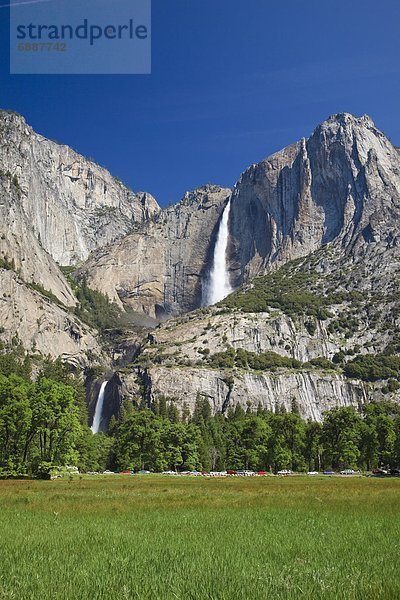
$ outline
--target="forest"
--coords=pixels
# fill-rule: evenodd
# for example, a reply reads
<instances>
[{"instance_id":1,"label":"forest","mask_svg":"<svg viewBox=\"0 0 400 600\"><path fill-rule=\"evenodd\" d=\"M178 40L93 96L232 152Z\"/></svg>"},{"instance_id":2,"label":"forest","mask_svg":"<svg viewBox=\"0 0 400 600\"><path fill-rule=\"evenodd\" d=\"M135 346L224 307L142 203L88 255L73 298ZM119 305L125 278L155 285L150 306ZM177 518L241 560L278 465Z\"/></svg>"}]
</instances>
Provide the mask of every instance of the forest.
<instances>
[{"instance_id":1,"label":"forest","mask_svg":"<svg viewBox=\"0 0 400 600\"><path fill-rule=\"evenodd\" d=\"M301 472L312 470L352 468L367 471L377 467L397 468L400 463L400 406L388 400L366 404L358 411L352 407L335 408L326 412L322 423L304 420L295 401L287 412L282 403L273 413L259 405L255 411L249 404L246 410L239 406L229 406L225 414L212 415L209 400L198 393L193 415L185 405L180 412L174 399L161 397L148 408L140 398L123 401L118 419L112 417L108 432L93 435L89 427L84 386L61 361L42 360L38 363L34 357L28 357L16 343L14 350L0 355L0 477L47 476L52 470L71 465L78 467L80 472L127 469L160 472L167 470L206 470L245 469L272 472L283 469Z\"/></svg>"}]
</instances>

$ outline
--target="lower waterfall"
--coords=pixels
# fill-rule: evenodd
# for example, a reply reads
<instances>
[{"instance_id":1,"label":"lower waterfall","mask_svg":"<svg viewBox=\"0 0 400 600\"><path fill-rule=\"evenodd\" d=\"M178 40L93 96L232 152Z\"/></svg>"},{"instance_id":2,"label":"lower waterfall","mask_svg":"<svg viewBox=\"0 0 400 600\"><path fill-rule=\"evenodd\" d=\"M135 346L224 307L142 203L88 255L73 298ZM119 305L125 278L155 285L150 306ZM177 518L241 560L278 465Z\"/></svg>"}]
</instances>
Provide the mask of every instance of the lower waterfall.
<instances>
[{"instance_id":1,"label":"lower waterfall","mask_svg":"<svg viewBox=\"0 0 400 600\"><path fill-rule=\"evenodd\" d=\"M102 417L104 400L105 394L105 388L108 382L109 381L104 381L101 386L97 400L92 424L91 429L94 434L99 432Z\"/></svg>"},{"instance_id":2,"label":"lower waterfall","mask_svg":"<svg viewBox=\"0 0 400 600\"><path fill-rule=\"evenodd\" d=\"M215 304L230 294L233 290L230 284L229 274L227 269L226 254L229 237L229 217L231 205L231 201L229 200L223 211L218 231L217 238L214 250L213 262L211 270L207 279L203 285L203 306Z\"/></svg>"}]
</instances>

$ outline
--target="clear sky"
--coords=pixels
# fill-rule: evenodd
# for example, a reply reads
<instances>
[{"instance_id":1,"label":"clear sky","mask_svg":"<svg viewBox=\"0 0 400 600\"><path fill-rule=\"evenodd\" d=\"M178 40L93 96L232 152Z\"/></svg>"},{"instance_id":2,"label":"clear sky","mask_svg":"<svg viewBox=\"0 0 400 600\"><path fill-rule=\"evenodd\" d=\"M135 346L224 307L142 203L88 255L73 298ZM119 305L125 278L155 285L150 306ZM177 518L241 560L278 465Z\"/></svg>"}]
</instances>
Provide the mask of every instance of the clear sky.
<instances>
[{"instance_id":1,"label":"clear sky","mask_svg":"<svg viewBox=\"0 0 400 600\"><path fill-rule=\"evenodd\" d=\"M22 113L33 127L45 136L67 144L86 156L90 156L136 190L145 190L153 194L162 205L178 201L186 191L209 182L231 187L245 168L284 146L310 134L317 124L333 113L347 111L360 115L367 112L396 145L400 145L400 2L395 0L179 0L152 0L152 75L113 76L31 76L9 75L8 56L8 9L0 8L0 106ZM7 0L0 0L0 7L7 4Z\"/></svg>"}]
</instances>

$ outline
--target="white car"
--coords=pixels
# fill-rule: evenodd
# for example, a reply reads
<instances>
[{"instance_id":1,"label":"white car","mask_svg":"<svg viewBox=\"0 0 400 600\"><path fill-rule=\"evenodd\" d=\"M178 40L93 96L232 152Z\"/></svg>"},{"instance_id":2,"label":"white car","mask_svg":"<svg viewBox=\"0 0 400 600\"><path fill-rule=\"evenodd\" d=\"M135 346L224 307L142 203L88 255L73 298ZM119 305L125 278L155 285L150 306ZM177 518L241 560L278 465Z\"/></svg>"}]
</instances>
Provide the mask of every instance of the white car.
<instances>
[{"instance_id":1,"label":"white car","mask_svg":"<svg viewBox=\"0 0 400 600\"><path fill-rule=\"evenodd\" d=\"M317 475L320 473L317 471L311 471L307 472L307 475Z\"/></svg>"},{"instance_id":2,"label":"white car","mask_svg":"<svg viewBox=\"0 0 400 600\"><path fill-rule=\"evenodd\" d=\"M339 472L343 475L352 475L354 474L354 470L350 469L346 469Z\"/></svg>"},{"instance_id":3,"label":"white car","mask_svg":"<svg viewBox=\"0 0 400 600\"><path fill-rule=\"evenodd\" d=\"M281 470L277 472L277 475L288 475L292 473L292 471L291 470L283 469L285 470Z\"/></svg>"}]
</instances>

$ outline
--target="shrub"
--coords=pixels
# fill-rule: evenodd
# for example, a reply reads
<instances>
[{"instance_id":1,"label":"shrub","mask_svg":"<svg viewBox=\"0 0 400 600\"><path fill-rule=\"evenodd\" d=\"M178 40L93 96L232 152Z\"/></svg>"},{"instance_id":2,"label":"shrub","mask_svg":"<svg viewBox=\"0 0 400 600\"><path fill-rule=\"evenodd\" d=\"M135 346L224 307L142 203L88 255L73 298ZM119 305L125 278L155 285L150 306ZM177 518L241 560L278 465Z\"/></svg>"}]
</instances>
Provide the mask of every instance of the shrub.
<instances>
[{"instance_id":1,"label":"shrub","mask_svg":"<svg viewBox=\"0 0 400 600\"><path fill-rule=\"evenodd\" d=\"M10 270L15 271L15 262L13 258L11 261L10 261L7 256L3 256L5 257L0 257L0 269Z\"/></svg>"},{"instance_id":2,"label":"shrub","mask_svg":"<svg viewBox=\"0 0 400 600\"><path fill-rule=\"evenodd\" d=\"M317 326L315 322L310 320L305 322L305 326L310 335L313 336L315 333L317 329Z\"/></svg>"},{"instance_id":3,"label":"shrub","mask_svg":"<svg viewBox=\"0 0 400 600\"><path fill-rule=\"evenodd\" d=\"M389 379L400 380L400 357L398 356L379 354L368 354L366 355L359 355L353 360L346 364L344 370L346 376L348 377L360 379L366 381L375 381L383 379Z\"/></svg>"},{"instance_id":4,"label":"shrub","mask_svg":"<svg viewBox=\"0 0 400 600\"><path fill-rule=\"evenodd\" d=\"M309 361L312 366L323 369L332 369L336 368L332 361L324 357L317 357Z\"/></svg>"},{"instance_id":5,"label":"shrub","mask_svg":"<svg viewBox=\"0 0 400 600\"><path fill-rule=\"evenodd\" d=\"M293 368L297 369L304 366L302 362L290 357L283 356L271 351L259 354L245 350L240 348L235 351L233 348L229 348L227 351L214 354L209 359L209 364L215 368L232 368L235 366L240 368L258 370L274 370L278 368Z\"/></svg>"}]
</instances>

